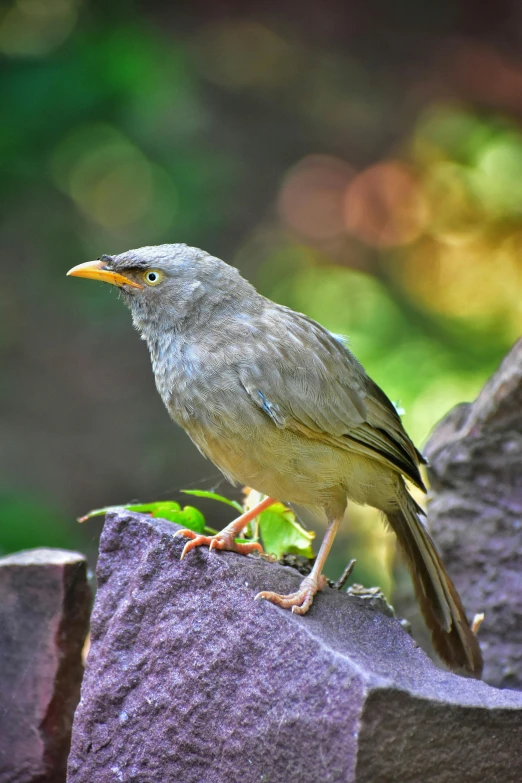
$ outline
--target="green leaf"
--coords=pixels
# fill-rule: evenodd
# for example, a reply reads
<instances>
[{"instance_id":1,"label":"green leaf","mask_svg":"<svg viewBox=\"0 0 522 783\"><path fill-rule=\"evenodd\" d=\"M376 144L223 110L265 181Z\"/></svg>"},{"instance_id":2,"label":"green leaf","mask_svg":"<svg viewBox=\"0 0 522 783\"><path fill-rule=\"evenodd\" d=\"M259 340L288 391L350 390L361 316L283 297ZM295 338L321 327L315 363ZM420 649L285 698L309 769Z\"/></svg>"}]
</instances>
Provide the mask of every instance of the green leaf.
<instances>
[{"instance_id":1,"label":"green leaf","mask_svg":"<svg viewBox=\"0 0 522 783\"><path fill-rule=\"evenodd\" d=\"M305 530L296 519L295 514L281 503L276 503L260 514L259 523L261 536L265 550L279 558L288 553L301 555L307 558L313 558L314 554L311 543L315 536L315 532Z\"/></svg>"},{"instance_id":2,"label":"green leaf","mask_svg":"<svg viewBox=\"0 0 522 783\"><path fill-rule=\"evenodd\" d=\"M206 529L204 516L199 510L191 506L185 506L182 510L179 503L172 501L159 501L143 504L130 504L118 506L112 506L94 510L78 520L84 522L93 517L102 515L115 510L123 509L140 513L147 513L156 518L162 518L185 527L197 533L203 533Z\"/></svg>"},{"instance_id":3,"label":"green leaf","mask_svg":"<svg viewBox=\"0 0 522 783\"><path fill-rule=\"evenodd\" d=\"M202 513L194 507L190 506L186 506L181 510L176 511L176 510L153 514L154 517L160 517L174 523L178 524L195 532L202 534L205 530L205 519Z\"/></svg>"},{"instance_id":4,"label":"green leaf","mask_svg":"<svg viewBox=\"0 0 522 783\"><path fill-rule=\"evenodd\" d=\"M200 490L181 490L182 493L194 496L199 497L215 500L226 504L234 508L242 514L244 510L240 504L236 501L231 500L223 496L216 493L210 491Z\"/></svg>"},{"instance_id":5,"label":"green leaf","mask_svg":"<svg viewBox=\"0 0 522 783\"><path fill-rule=\"evenodd\" d=\"M275 503L257 517L257 524L253 525L253 539L244 539L249 541L256 540L259 531L265 550L278 558L287 553L298 554L311 559L314 555L311 543L315 536L314 532L306 531L296 519L295 514L281 503ZM199 509L192 506L181 507L176 501L157 501L144 504L131 504L94 509L78 521L83 522L93 517L103 515L109 512L123 509L140 513L146 513L156 518L162 518L200 534L213 535L217 532L205 524L205 518ZM237 503L215 493L201 490L182 490L186 494L216 500L224 503L243 513L242 507Z\"/></svg>"},{"instance_id":6,"label":"green leaf","mask_svg":"<svg viewBox=\"0 0 522 783\"><path fill-rule=\"evenodd\" d=\"M180 510L180 505L174 501L160 501L144 504L131 504L111 506L93 510L89 512L84 516L77 519L81 524L93 517L104 515L116 510L123 509L139 513L149 513L154 516L161 516L162 514Z\"/></svg>"},{"instance_id":7,"label":"green leaf","mask_svg":"<svg viewBox=\"0 0 522 783\"><path fill-rule=\"evenodd\" d=\"M153 516L160 516L165 513L172 513L180 510L180 504L174 501L158 501L145 504L139 504L124 506L127 510L144 513L149 513Z\"/></svg>"}]
</instances>

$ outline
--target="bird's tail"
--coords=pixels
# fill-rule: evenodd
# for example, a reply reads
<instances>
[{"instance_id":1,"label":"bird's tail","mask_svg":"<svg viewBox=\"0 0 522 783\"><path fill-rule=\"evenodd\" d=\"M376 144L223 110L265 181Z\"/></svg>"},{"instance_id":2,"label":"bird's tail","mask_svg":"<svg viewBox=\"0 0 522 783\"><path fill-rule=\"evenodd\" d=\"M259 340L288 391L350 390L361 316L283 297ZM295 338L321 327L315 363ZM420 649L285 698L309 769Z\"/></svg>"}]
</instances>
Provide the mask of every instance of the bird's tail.
<instances>
[{"instance_id":1,"label":"bird's tail","mask_svg":"<svg viewBox=\"0 0 522 783\"><path fill-rule=\"evenodd\" d=\"M385 511L390 525L396 534L401 550L405 556L411 574L416 595L425 621L431 633L432 644L437 653L450 669L456 671L480 678L483 666L482 656L477 639L468 622L461 600L455 587L444 567L433 542L420 516L422 512L408 492L402 480L398 496L399 503L397 509Z\"/></svg>"}]
</instances>

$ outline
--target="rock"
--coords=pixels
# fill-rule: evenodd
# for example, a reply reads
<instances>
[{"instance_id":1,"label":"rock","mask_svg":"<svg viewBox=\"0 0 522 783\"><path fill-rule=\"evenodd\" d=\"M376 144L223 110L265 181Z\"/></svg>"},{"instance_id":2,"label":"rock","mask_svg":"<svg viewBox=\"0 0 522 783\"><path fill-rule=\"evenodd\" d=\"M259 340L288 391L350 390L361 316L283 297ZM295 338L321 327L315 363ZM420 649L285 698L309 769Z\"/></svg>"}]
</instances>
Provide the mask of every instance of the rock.
<instances>
[{"instance_id":1,"label":"rock","mask_svg":"<svg viewBox=\"0 0 522 783\"><path fill-rule=\"evenodd\" d=\"M177 525L121 510L107 516L100 544L97 596L92 621L92 643L74 725L68 772L68 783L292 783L351 783L469 783L497 781L517 783L522 779L522 693L503 691L437 669L395 619L386 617L362 600L328 588L317 596L309 613L304 618L253 598L262 587L290 592L302 579L294 570L256 558L198 549L179 562L184 541L173 537Z\"/></svg>"},{"instance_id":2,"label":"rock","mask_svg":"<svg viewBox=\"0 0 522 783\"><path fill-rule=\"evenodd\" d=\"M484 612L485 618L479 634L485 662L484 679L494 686L522 689L522 365L522 340L518 340L473 404L460 404L448 414L437 427L424 450L430 462L429 474L432 490L428 513L429 525L450 573L470 614Z\"/></svg>"},{"instance_id":3,"label":"rock","mask_svg":"<svg viewBox=\"0 0 522 783\"><path fill-rule=\"evenodd\" d=\"M0 783L62 783L65 779L73 715L79 699L83 669L81 655L88 628L90 605L90 593L87 583L86 560L82 554L54 549L36 549L18 553L0 560Z\"/></svg>"}]
</instances>

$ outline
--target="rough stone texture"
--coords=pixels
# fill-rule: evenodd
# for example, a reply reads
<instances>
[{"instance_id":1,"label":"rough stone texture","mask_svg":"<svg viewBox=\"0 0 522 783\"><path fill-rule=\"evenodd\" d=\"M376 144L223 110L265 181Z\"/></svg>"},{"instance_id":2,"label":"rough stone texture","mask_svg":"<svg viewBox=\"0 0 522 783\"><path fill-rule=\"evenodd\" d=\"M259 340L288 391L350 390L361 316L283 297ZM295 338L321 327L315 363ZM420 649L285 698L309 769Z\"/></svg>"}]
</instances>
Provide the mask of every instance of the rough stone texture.
<instances>
[{"instance_id":1,"label":"rough stone texture","mask_svg":"<svg viewBox=\"0 0 522 783\"><path fill-rule=\"evenodd\" d=\"M518 783L522 778L522 693L499 690L437 669L396 621L372 609L360 599L329 589L317 596L310 612L304 618L252 598L262 587L290 592L302 578L291 569L234 554L199 549L179 562L183 541L172 537L177 527L167 522L122 511L108 515L100 544L97 597L92 620L92 643L75 720L68 772L68 783L293 783L421 783Z\"/></svg>"},{"instance_id":2,"label":"rough stone texture","mask_svg":"<svg viewBox=\"0 0 522 783\"><path fill-rule=\"evenodd\" d=\"M522 689L522 339L515 345L474 402L457 406L438 425L425 450L430 463L429 472L432 490L428 514L430 528L469 613L485 612L485 619L479 634L485 660L484 680L496 686Z\"/></svg>"},{"instance_id":3,"label":"rough stone texture","mask_svg":"<svg viewBox=\"0 0 522 783\"><path fill-rule=\"evenodd\" d=\"M85 557L79 553L50 549L34 549L0 559L0 783L62 783L65 779L73 715L79 699L83 669L81 655L88 627L90 604L90 593L87 582Z\"/></svg>"}]
</instances>

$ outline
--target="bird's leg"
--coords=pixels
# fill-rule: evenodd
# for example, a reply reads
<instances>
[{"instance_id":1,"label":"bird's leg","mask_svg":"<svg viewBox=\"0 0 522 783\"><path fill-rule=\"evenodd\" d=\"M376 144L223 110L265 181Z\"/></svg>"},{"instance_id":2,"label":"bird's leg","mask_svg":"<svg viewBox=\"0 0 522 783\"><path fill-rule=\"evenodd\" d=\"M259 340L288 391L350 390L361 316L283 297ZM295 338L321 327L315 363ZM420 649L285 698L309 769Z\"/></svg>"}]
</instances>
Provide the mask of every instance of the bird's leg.
<instances>
[{"instance_id":1,"label":"bird's leg","mask_svg":"<svg viewBox=\"0 0 522 783\"><path fill-rule=\"evenodd\" d=\"M187 529L180 530L174 536L183 536L192 539L185 545L180 560L192 549L199 546L208 546L210 550L215 549L222 549L230 551L234 551L245 555L255 551L263 552L262 545L256 542L242 543L236 543L235 539L249 522L260 514L265 509L276 502L273 498L267 497L259 503L253 508L247 511L227 525L223 530L212 536L204 536Z\"/></svg>"},{"instance_id":2,"label":"bird's leg","mask_svg":"<svg viewBox=\"0 0 522 783\"><path fill-rule=\"evenodd\" d=\"M314 595L325 587L327 583L326 577L321 573L342 519L341 515L328 521L327 529L318 554L311 572L301 583L298 591L287 595L283 595L268 591L262 591L256 595L256 600L263 598L283 608L291 608L293 613L304 615L312 604Z\"/></svg>"}]
</instances>

